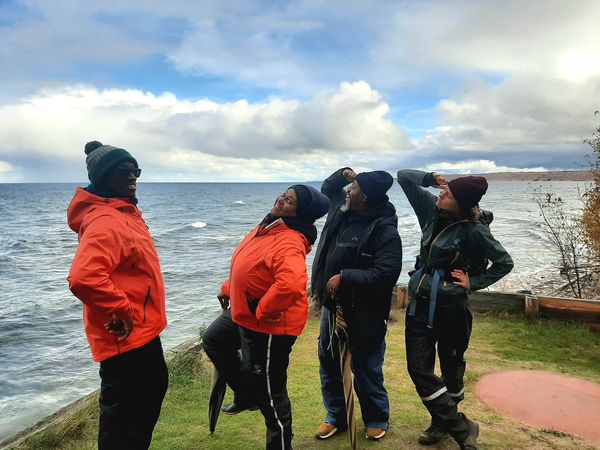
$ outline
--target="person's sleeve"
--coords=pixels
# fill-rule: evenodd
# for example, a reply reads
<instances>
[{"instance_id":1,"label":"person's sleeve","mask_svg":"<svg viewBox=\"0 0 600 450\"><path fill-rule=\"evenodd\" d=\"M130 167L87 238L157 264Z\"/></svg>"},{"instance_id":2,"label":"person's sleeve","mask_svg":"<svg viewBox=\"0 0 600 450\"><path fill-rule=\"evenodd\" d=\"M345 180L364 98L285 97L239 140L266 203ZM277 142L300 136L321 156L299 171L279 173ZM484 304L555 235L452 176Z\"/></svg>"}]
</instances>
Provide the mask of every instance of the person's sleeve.
<instances>
[{"instance_id":1,"label":"person's sleeve","mask_svg":"<svg viewBox=\"0 0 600 450\"><path fill-rule=\"evenodd\" d=\"M228 278L226 281L222 283L221 288L220 288L222 292L226 297L230 298L230 281Z\"/></svg>"},{"instance_id":2,"label":"person's sleeve","mask_svg":"<svg viewBox=\"0 0 600 450\"><path fill-rule=\"evenodd\" d=\"M386 232L384 236L378 238L377 249L373 256L373 263L372 267L365 269L343 269L341 275L341 281L342 285L358 286L363 287L374 286L383 283L396 283L400 274L402 265L402 242L396 229Z\"/></svg>"},{"instance_id":3,"label":"person's sleeve","mask_svg":"<svg viewBox=\"0 0 600 450\"><path fill-rule=\"evenodd\" d=\"M129 300L124 292L116 287L111 276L116 267L120 264L124 243L113 218L109 216L101 216L89 223L80 238L79 245L68 276L69 286L72 293L85 304L109 316L114 313L120 318L132 317L132 310Z\"/></svg>"},{"instance_id":4,"label":"person's sleeve","mask_svg":"<svg viewBox=\"0 0 600 450\"><path fill-rule=\"evenodd\" d=\"M306 253L303 243L299 240L283 240L275 245L266 258L267 266L272 270L275 281L261 298L256 311L257 321L265 316L276 315L282 313L305 297L307 284Z\"/></svg>"},{"instance_id":5,"label":"person's sleeve","mask_svg":"<svg viewBox=\"0 0 600 450\"><path fill-rule=\"evenodd\" d=\"M435 184L435 179L431 172L427 172L413 169L402 169L397 172L397 180L404 192L419 221L422 230L426 223L430 220L433 213L437 197L425 189Z\"/></svg>"},{"instance_id":6,"label":"person's sleeve","mask_svg":"<svg viewBox=\"0 0 600 450\"><path fill-rule=\"evenodd\" d=\"M342 188L351 183L343 175L343 171L352 168L344 167L332 173L322 184L320 191L330 199L330 211L333 207L337 208L342 201L345 201L346 195L346 191Z\"/></svg>"},{"instance_id":7,"label":"person's sleeve","mask_svg":"<svg viewBox=\"0 0 600 450\"><path fill-rule=\"evenodd\" d=\"M488 287L502 278L510 272L514 265L512 258L500 243L493 236L488 226L481 225L474 228L472 238L478 248L482 248L485 256L491 263L491 266L479 275L470 277L470 290L474 291Z\"/></svg>"}]
</instances>

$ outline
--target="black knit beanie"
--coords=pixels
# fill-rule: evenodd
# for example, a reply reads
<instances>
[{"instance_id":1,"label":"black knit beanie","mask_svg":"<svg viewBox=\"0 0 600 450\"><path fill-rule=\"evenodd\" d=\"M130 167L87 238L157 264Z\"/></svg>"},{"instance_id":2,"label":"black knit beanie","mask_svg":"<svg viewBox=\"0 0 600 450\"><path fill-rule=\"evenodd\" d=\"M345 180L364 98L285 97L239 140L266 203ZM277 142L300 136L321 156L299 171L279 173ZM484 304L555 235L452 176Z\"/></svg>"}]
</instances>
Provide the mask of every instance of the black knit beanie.
<instances>
[{"instance_id":1,"label":"black knit beanie","mask_svg":"<svg viewBox=\"0 0 600 450\"><path fill-rule=\"evenodd\" d=\"M372 172L363 172L358 174L355 179L366 198L369 205L374 206L383 202L389 200L386 194L393 184L393 178L387 171L374 171Z\"/></svg>"},{"instance_id":2,"label":"black knit beanie","mask_svg":"<svg viewBox=\"0 0 600 450\"><path fill-rule=\"evenodd\" d=\"M283 217L281 218L288 227L297 231L303 234L311 245L316 241L317 235L317 230L314 224L315 221L327 214L330 204L328 197L312 187L307 185L294 185L289 188L295 190L297 198L297 207L296 209L297 215L292 217Z\"/></svg>"},{"instance_id":3,"label":"black knit beanie","mask_svg":"<svg viewBox=\"0 0 600 450\"><path fill-rule=\"evenodd\" d=\"M329 198L311 186L305 185L293 185L288 189L293 189L296 193L297 199L296 218L301 219L309 223L313 223L320 218L327 214L330 205Z\"/></svg>"},{"instance_id":4,"label":"black knit beanie","mask_svg":"<svg viewBox=\"0 0 600 450\"><path fill-rule=\"evenodd\" d=\"M448 186L454 197L461 208L466 211L478 204L484 194L486 193L488 186L487 180L483 177L477 176L466 176L453 179L448 182Z\"/></svg>"},{"instance_id":5,"label":"black knit beanie","mask_svg":"<svg viewBox=\"0 0 600 450\"><path fill-rule=\"evenodd\" d=\"M301 215L304 211L311 201L311 194L306 186L302 185L294 185L289 188L295 191L297 199L296 211L297 215Z\"/></svg>"},{"instance_id":6,"label":"black knit beanie","mask_svg":"<svg viewBox=\"0 0 600 450\"><path fill-rule=\"evenodd\" d=\"M130 162L134 164L137 169L138 163L129 152L123 149L108 145L104 145L98 141L90 141L85 146L85 152L87 156L86 163L90 182L97 188L103 188L111 169L123 162Z\"/></svg>"}]
</instances>

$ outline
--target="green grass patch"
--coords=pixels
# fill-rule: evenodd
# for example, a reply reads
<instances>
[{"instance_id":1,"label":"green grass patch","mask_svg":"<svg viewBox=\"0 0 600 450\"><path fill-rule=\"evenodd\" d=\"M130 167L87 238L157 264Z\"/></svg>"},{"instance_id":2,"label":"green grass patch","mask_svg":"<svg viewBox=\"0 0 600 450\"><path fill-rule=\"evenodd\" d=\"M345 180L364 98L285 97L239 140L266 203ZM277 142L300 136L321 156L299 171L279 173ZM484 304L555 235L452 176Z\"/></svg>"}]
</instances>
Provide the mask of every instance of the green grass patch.
<instances>
[{"instance_id":1,"label":"green grass patch","mask_svg":"<svg viewBox=\"0 0 600 450\"><path fill-rule=\"evenodd\" d=\"M595 447L578 438L558 432L534 428L508 420L478 402L473 393L474 384L483 375L500 370L533 369L566 373L600 383L600 337L580 326L551 321L529 322L517 317L505 316L476 315L471 345L467 355L466 399L460 408L481 424L481 449L591 449ZM181 449L248 450L265 448L265 426L260 412L245 412L236 416L221 415L215 433L211 435L208 428L208 400L211 383L211 364L202 353L196 349L176 354L170 362L170 385L154 435L152 449ZM370 442L365 439L359 404L355 401L357 416L359 448L394 449L423 449L416 442L418 435L428 424L428 415L415 391L406 371L403 317L399 314L388 335L385 367L386 387L390 396L391 417L389 433L382 442ZM321 442L314 439L314 432L325 416L321 398L317 352L318 322L311 318L304 333L298 340L292 351L288 386L293 409L295 449L337 450L350 448L346 433ZM97 400L63 421L32 437L18 448L37 449L95 449L97 422ZM457 449L456 443L447 438L435 449ZM225 402L232 401L229 392Z\"/></svg>"}]
</instances>

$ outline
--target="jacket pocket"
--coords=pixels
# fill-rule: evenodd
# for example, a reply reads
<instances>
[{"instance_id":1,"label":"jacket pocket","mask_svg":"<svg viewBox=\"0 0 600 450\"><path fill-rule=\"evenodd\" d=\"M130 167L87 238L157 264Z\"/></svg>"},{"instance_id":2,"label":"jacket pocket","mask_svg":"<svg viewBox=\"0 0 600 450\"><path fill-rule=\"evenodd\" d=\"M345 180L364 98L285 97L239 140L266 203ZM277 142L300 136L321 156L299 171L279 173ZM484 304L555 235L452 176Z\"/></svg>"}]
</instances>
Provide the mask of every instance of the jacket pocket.
<instances>
[{"instance_id":1,"label":"jacket pocket","mask_svg":"<svg viewBox=\"0 0 600 450\"><path fill-rule=\"evenodd\" d=\"M260 298L258 299L253 299L247 298L247 302L249 309L252 313L252 314L256 315L256 311L259 303L260 302Z\"/></svg>"},{"instance_id":2,"label":"jacket pocket","mask_svg":"<svg viewBox=\"0 0 600 450\"><path fill-rule=\"evenodd\" d=\"M147 318L146 312L147 306L149 302L153 304L154 302L151 295L151 288L149 285L148 289L143 305L143 318L142 323L145 323L146 321L146 316Z\"/></svg>"}]
</instances>

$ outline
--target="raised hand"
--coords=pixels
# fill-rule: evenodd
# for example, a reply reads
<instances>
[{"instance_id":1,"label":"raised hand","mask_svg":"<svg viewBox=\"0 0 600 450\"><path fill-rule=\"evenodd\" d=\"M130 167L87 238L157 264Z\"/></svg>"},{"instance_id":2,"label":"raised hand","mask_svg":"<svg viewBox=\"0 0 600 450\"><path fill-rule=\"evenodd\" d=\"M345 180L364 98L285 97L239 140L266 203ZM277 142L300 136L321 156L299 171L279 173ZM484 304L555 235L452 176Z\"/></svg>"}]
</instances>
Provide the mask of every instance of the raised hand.
<instances>
[{"instance_id":1,"label":"raised hand","mask_svg":"<svg viewBox=\"0 0 600 450\"><path fill-rule=\"evenodd\" d=\"M356 173L351 169L345 169L342 173L342 174L346 179L349 182L353 182L356 176Z\"/></svg>"},{"instance_id":2,"label":"raised hand","mask_svg":"<svg viewBox=\"0 0 600 450\"><path fill-rule=\"evenodd\" d=\"M434 172L432 174L436 181L436 185L431 186L438 189L443 189L443 185L444 186L448 184L448 180L442 175Z\"/></svg>"}]
</instances>

